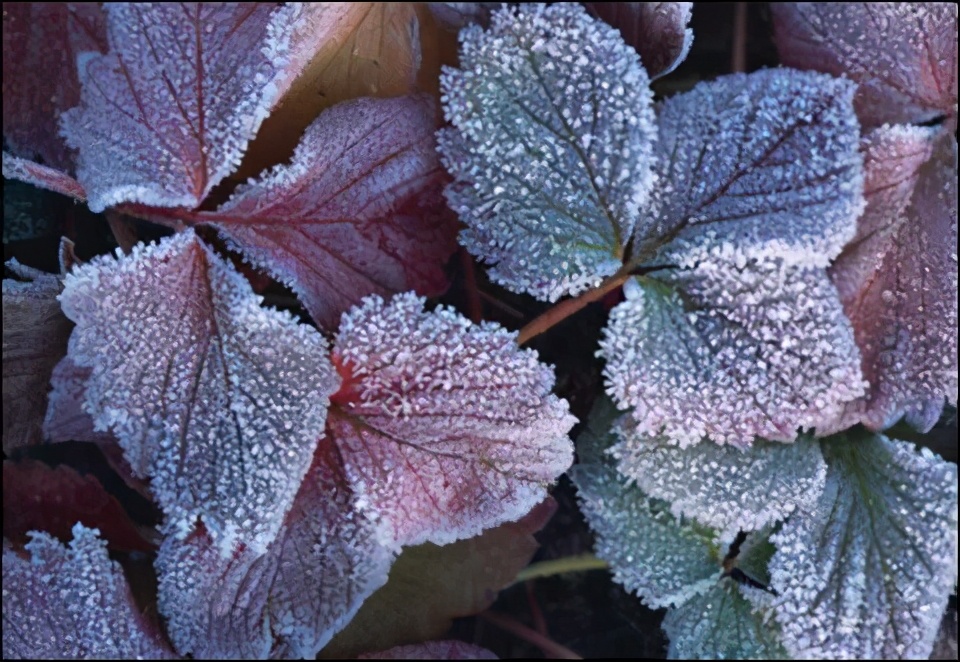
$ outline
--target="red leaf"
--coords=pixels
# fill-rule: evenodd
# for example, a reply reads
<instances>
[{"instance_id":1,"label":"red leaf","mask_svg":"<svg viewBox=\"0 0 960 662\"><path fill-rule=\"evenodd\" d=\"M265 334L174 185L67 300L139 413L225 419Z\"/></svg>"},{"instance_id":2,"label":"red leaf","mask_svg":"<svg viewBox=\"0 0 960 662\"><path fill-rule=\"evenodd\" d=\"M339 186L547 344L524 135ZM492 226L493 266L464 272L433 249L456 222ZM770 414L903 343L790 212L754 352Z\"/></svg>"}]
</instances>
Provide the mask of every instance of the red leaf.
<instances>
[{"instance_id":1,"label":"red leaf","mask_svg":"<svg viewBox=\"0 0 960 662\"><path fill-rule=\"evenodd\" d=\"M443 640L396 647L383 651L358 655L358 659L409 660L439 660L500 659L488 650L475 645L455 640Z\"/></svg>"},{"instance_id":2,"label":"red leaf","mask_svg":"<svg viewBox=\"0 0 960 662\"><path fill-rule=\"evenodd\" d=\"M3 177L25 182L41 188L72 197L83 202L87 198L83 187L74 179L60 170L42 165L29 160L17 157L3 151L2 162Z\"/></svg>"},{"instance_id":3,"label":"red leaf","mask_svg":"<svg viewBox=\"0 0 960 662\"><path fill-rule=\"evenodd\" d=\"M693 31L686 26L690 23L693 2L591 2L586 6L602 19L620 31L625 42L635 48L641 56L641 62L651 78L655 79L670 73L686 58L693 41Z\"/></svg>"}]
</instances>

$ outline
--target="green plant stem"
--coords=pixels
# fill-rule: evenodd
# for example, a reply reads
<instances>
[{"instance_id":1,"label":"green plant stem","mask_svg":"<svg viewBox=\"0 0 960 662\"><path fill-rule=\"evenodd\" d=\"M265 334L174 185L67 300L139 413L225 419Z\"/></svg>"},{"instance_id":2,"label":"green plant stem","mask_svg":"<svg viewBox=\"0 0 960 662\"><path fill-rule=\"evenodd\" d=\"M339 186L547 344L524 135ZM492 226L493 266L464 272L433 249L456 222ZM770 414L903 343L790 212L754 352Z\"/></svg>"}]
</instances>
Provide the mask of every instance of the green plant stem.
<instances>
[{"instance_id":1,"label":"green plant stem","mask_svg":"<svg viewBox=\"0 0 960 662\"><path fill-rule=\"evenodd\" d=\"M546 657L554 659L584 659L567 648L517 621L505 615L488 610L478 615L478 617L494 625L511 633L541 649Z\"/></svg>"},{"instance_id":2,"label":"green plant stem","mask_svg":"<svg viewBox=\"0 0 960 662\"><path fill-rule=\"evenodd\" d=\"M631 276L631 269L625 266L616 273L602 282L597 288L588 291L572 299L567 299L552 307L524 326L520 331L517 340L518 345L522 345L538 335L546 331L592 302L597 301L609 292L621 286Z\"/></svg>"},{"instance_id":3,"label":"green plant stem","mask_svg":"<svg viewBox=\"0 0 960 662\"><path fill-rule=\"evenodd\" d=\"M518 583L537 578L546 577L575 572L604 569L609 569L607 562L591 554L583 554L531 564L519 572L514 583Z\"/></svg>"}]
</instances>

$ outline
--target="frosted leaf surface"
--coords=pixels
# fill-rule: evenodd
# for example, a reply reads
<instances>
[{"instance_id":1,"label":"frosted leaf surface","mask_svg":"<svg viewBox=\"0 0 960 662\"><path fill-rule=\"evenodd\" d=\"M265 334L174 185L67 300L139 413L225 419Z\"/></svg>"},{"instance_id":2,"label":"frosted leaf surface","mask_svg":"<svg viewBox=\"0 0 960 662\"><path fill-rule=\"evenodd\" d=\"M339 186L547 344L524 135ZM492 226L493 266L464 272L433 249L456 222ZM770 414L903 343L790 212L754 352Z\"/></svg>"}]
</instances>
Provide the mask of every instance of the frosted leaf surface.
<instances>
[{"instance_id":1,"label":"frosted leaf surface","mask_svg":"<svg viewBox=\"0 0 960 662\"><path fill-rule=\"evenodd\" d=\"M279 534L262 556L242 545L235 548L231 557L223 558L206 532L197 531L183 541L168 537L160 548L156 564L159 576L159 609L166 619L171 638L180 654L191 654L196 658L313 658L332 636L349 622L366 598L385 583L394 555L376 543L372 524L355 510L355 499L345 480L334 450L320 448Z\"/></svg>"},{"instance_id":2,"label":"frosted leaf surface","mask_svg":"<svg viewBox=\"0 0 960 662\"><path fill-rule=\"evenodd\" d=\"M41 188L72 197L81 201L86 200L86 195L82 186L70 176L59 170L17 157L5 151L2 156L2 169L3 177L28 183Z\"/></svg>"},{"instance_id":3,"label":"frosted leaf surface","mask_svg":"<svg viewBox=\"0 0 960 662\"><path fill-rule=\"evenodd\" d=\"M344 316L334 344L333 359L344 378L344 387L334 396L327 430L343 457L349 480L358 492L358 505L378 520L381 540L388 545L410 545L428 541L441 545L475 535L485 529L520 517L546 497L546 488L571 465L573 448L567 434L575 421L565 401L550 393L554 383L553 369L540 363L534 351L516 348L516 335L491 322L475 326L452 309L441 307L429 313L423 310L424 300L408 292L387 302L372 296Z\"/></svg>"},{"instance_id":4,"label":"frosted leaf surface","mask_svg":"<svg viewBox=\"0 0 960 662\"><path fill-rule=\"evenodd\" d=\"M20 271L27 280L23 281L7 278L2 281L3 433L3 450L9 454L14 448L40 443L42 421L47 405L46 391L52 371L65 353L71 325L61 311L57 297L61 290L60 280L57 276L21 267L12 260L7 265Z\"/></svg>"},{"instance_id":5,"label":"frosted leaf surface","mask_svg":"<svg viewBox=\"0 0 960 662\"><path fill-rule=\"evenodd\" d=\"M77 325L70 340L69 355L81 367L91 368L84 408L93 415L97 429L115 433L136 476L151 478L155 498L166 514L168 530L185 537L199 516L224 552L238 539L261 552L278 531L324 430L328 395L340 384L326 356L326 343L315 330L297 323L289 314L259 307L260 301L240 274L187 231L152 246L137 245L130 255L117 259L101 257L68 273L61 301L64 311Z\"/></svg>"},{"instance_id":6,"label":"frosted leaf surface","mask_svg":"<svg viewBox=\"0 0 960 662\"><path fill-rule=\"evenodd\" d=\"M49 442L82 441L97 442L108 442L115 441L113 435L106 431L96 430L92 416L83 409L87 381L91 373L91 369L77 365L70 356L64 356L53 370L49 380L51 389L47 397L47 405L42 427L43 439Z\"/></svg>"},{"instance_id":7,"label":"frosted leaf surface","mask_svg":"<svg viewBox=\"0 0 960 662\"><path fill-rule=\"evenodd\" d=\"M499 658L490 651L476 645L454 640L445 640L443 641L433 641L416 644L399 646L383 651L358 655L358 659L416 660L442 660L475 659L490 660Z\"/></svg>"},{"instance_id":8,"label":"frosted leaf surface","mask_svg":"<svg viewBox=\"0 0 960 662\"><path fill-rule=\"evenodd\" d=\"M616 428L621 441L612 450L620 471L635 482L649 496L667 501L674 515L695 519L702 524L718 530L721 536L733 538L739 530L753 531L783 519L797 508L809 507L823 489L826 467L817 442L805 436L790 444L758 440L748 449L717 445L708 439L685 449L665 440L637 434L632 424L628 421Z\"/></svg>"},{"instance_id":9,"label":"frosted leaf surface","mask_svg":"<svg viewBox=\"0 0 960 662\"><path fill-rule=\"evenodd\" d=\"M447 285L443 265L455 247L455 225L444 209L440 196L443 174L435 153L433 101L419 96L385 100L363 99L344 103L324 112L307 130L290 163L278 166L242 187L218 211L197 215L200 219L214 224L237 250L295 290L315 320L326 327L335 327L340 315L366 295L374 293L384 296L413 288L434 295Z\"/></svg>"},{"instance_id":10,"label":"frosted leaf surface","mask_svg":"<svg viewBox=\"0 0 960 662\"><path fill-rule=\"evenodd\" d=\"M667 655L669 659L790 659L779 640L777 628L768 622L769 614L756 610L752 604L743 597L740 586L731 581L724 581L715 585L703 595L667 612L661 627L670 639Z\"/></svg>"},{"instance_id":11,"label":"frosted leaf surface","mask_svg":"<svg viewBox=\"0 0 960 662\"><path fill-rule=\"evenodd\" d=\"M645 69L653 80L671 73L686 57L693 42L693 31L687 27L691 19L693 2L590 2L588 8L603 20L619 30L626 43L637 50Z\"/></svg>"},{"instance_id":12,"label":"frosted leaf surface","mask_svg":"<svg viewBox=\"0 0 960 662\"><path fill-rule=\"evenodd\" d=\"M691 266L705 260L725 259L742 267L747 260L777 258L789 264L826 267L853 235L863 205L862 157L859 152L859 127L851 102L855 87L846 81L815 73L776 69L726 76L697 86L689 92L671 97L658 108L659 139L656 149L658 183L636 229L633 260L644 262L664 243L658 262Z\"/></svg>"},{"instance_id":13,"label":"frosted leaf surface","mask_svg":"<svg viewBox=\"0 0 960 662\"><path fill-rule=\"evenodd\" d=\"M104 52L107 48L105 17L98 3L47 3L19 2L5 4L3 11L3 123L4 145L16 156L39 161L57 171L73 172L74 156L59 135L58 124L60 114L77 105L80 99L80 85L77 69L77 59L89 52Z\"/></svg>"},{"instance_id":14,"label":"frosted leaf surface","mask_svg":"<svg viewBox=\"0 0 960 662\"><path fill-rule=\"evenodd\" d=\"M723 554L717 546L715 532L688 520L673 517L666 502L650 498L618 472L612 459L604 452L615 440L608 427L615 410L608 404L605 411L596 409L591 415L587 430L578 439L579 462L571 471L571 476L578 489L580 508L596 537L595 553L610 564L615 580L631 592L635 592L648 607L657 608L680 604L709 590L721 576L720 562Z\"/></svg>"},{"instance_id":15,"label":"frosted leaf surface","mask_svg":"<svg viewBox=\"0 0 960 662\"><path fill-rule=\"evenodd\" d=\"M884 429L905 414L908 422L926 432L938 419L945 402L956 403L958 386L957 229L957 144L951 134L932 135L932 129L883 126L864 139L867 158L867 208L861 220L857 238L845 250L831 270L863 356L862 370L871 387L867 396L831 428L840 430L851 416L874 429Z\"/></svg>"},{"instance_id":16,"label":"frosted leaf surface","mask_svg":"<svg viewBox=\"0 0 960 662\"><path fill-rule=\"evenodd\" d=\"M70 146L78 150L78 178L88 192L90 209L97 211L122 202L137 202L160 207L197 207L214 185L237 168L247 145L278 98L288 62L292 24L297 15L293 9L276 10L272 2L246 5L197 3L144 5L122 3L106 7L110 53L85 56L78 64L82 89L80 106L62 114L62 132Z\"/></svg>"},{"instance_id":17,"label":"frosted leaf surface","mask_svg":"<svg viewBox=\"0 0 960 662\"><path fill-rule=\"evenodd\" d=\"M920 123L945 114L956 118L958 87L957 7L955 3L775 3L771 5L777 46L784 64L798 68L815 69L836 75L845 75L859 84L856 102L858 115L867 127L874 127L889 122Z\"/></svg>"},{"instance_id":18,"label":"frosted leaf surface","mask_svg":"<svg viewBox=\"0 0 960 662\"><path fill-rule=\"evenodd\" d=\"M795 513L773 538L778 550L771 562L772 587L779 593L775 616L782 626L785 646L795 657L880 659L928 657L955 580L957 543L957 468L925 449L918 451L910 444L867 433L822 442L828 465L826 487L814 509Z\"/></svg>"},{"instance_id":19,"label":"frosted leaf surface","mask_svg":"<svg viewBox=\"0 0 960 662\"><path fill-rule=\"evenodd\" d=\"M582 7L573 4L527 6L495 13L488 32L472 25L461 32L460 70L446 69L441 82L446 116L454 127L440 133L440 149L446 166L456 181L447 188L448 201L467 226L460 240L469 251L491 264L490 277L511 289L553 301L565 294L576 294L618 270L640 206L646 201L652 183L651 160L655 129L648 78L635 52L625 44L614 29L587 16Z\"/></svg>"},{"instance_id":20,"label":"frosted leaf surface","mask_svg":"<svg viewBox=\"0 0 960 662\"><path fill-rule=\"evenodd\" d=\"M836 293L823 269L786 267L773 263L752 264L743 270L707 262L692 270L658 270L659 282L648 278L629 282L626 301L614 308L599 347L606 362L604 373L608 391L622 409L632 408L638 435L660 436L686 447L708 437L718 444L749 445L755 437L786 442L795 440L798 428L810 428L833 418L838 407L864 394L864 384L860 374L860 355Z\"/></svg>"},{"instance_id":21,"label":"frosted leaf surface","mask_svg":"<svg viewBox=\"0 0 960 662\"><path fill-rule=\"evenodd\" d=\"M26 549L32 554L30 559L23 558L5 543L3 554L3 657L15 659L170 659L174 657L155 626L142 616L132 597L121 567L109 558L105 542L98 537L98 531L78 524L73 529L73 539L67 548L47 533L33 532Z\"/></svg>"}]
</instances>

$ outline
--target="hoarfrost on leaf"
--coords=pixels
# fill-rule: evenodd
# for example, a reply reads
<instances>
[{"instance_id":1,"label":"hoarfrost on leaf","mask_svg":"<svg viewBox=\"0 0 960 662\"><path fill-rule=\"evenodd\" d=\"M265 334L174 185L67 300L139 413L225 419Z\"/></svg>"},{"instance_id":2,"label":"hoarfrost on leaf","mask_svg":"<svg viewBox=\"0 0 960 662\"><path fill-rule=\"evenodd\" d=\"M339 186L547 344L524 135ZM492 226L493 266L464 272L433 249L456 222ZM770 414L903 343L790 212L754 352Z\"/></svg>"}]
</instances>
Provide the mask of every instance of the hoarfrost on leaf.
<instances>
[{"instance_id":1,"label":"hoarfrost on leaf","mask_svg":"<svg viewBox=\"0 0 960 662\"><path fill-rule=\"evenodd\" d=\"M453 660L476 659L485 660L500 659L490 651L476 645L454 640L444 640L442 641L432 641L416 644L399 646L383 651L358 655L358 659L414 660Z\"/></svg>"},{"instance_id":2,"label":"hoarfrost on leaf","mask_svg":"<svg viewBox=\"0 0 960 662\"><path fill-rule=\"evenodd\" d=\"M92 416L82 408L85 397L86 385L91 373L91 368L78 366L70 356L64 356L53 370L49 380L51 389L47 397L47 406L42 426L43 440L49 442L80 441L106 443L115 441L113 435L105 430L96 430Z\"/></svg>"},{"instance_id":3,"label":"hoarfrost on leaf","mask_svg":"<svg viewBox=\"0 0 960 662\"><path fill-rule=\"evenodd\" d=\"M60 300L65 314L77 324L70 340L69 355L79 366L91 368L84 408L91 414L98 429L114 431L136 476L151 478L155 498L166 513L166 528L181 538L190 532L199 516L223 552L229 550L236 539L261 552L275 536L299 486L324 428L328 397L340 384L328 360L326 343L316 331L298 323L288 314L263 308L242 276L188 231L153 245L136 247L130 255L117 260L103 256L68 273Z\"/></svg>"},{"instance_id":4,"label":"hoarfrost on leaf","mask_svg":"<svg viewBox=\"0 0 960 662\"><path fill-rule=\"evenodd\" d=\"M691 518L706 526L717 529L723 538L732 538L740 531L755 531L783 519L797 508L809 508L823 489L826 470L818 442L805 436L790 444L758 440L748 449L717 445L708 439L692 447L683 448L662 439L648 437L637 433L629 420L616 428L620 441L611 451L621 473L630 478L649 496L669 502L674 516Z\"/></svg>"},{"instance_id":5,"label":"hoarfrost on leaf","mask_svg":"<svg viewBox=\"0 0 960 662\"><path fill-rule=\"evenodd\" d=\"M863 394L864 384L860 374L860 355L836 293L822 268L785 267L778 263L754 263L741 270L731 265L706 262L690 270L659 270L656 280L645 278L630 281L626 301L614 308L600 345L608 391L622 409L631 408L638 435L661 436L684 447L695 444L707 437L719 444L749 445L755 437L780 441L794 441L799 428L810 428L834 417L837 408Z\"/></svg>"},{"instance_id":6,"label":"hoarfrost on leaf","mask_svg":"<svg viewBox=\"0 0 960 662\"><path fill-rule=\"evenodd\" d=\"M99 531L77 524L73 529L73 539L68 548L46 533L34 532L27 548L32 557L26 560L5 543L3 554L3 657L16 659L172 659L174 655L162 638L155 624L143 617L133 599L121 566L109 558L105 542L99 538Z\"/></svg>"},{"instance_id":7,"label":"hoarfrost on leaf","mask_svg":"<svg viewBox=\"0 0 960 662\"><path fill-rule=\"evenodd\" d=\"M693 41L693 31L687 27L691 19L693 2L592 2L587 4L588 9L620 31L626 43L637 50L644 68L653 80L671 73L687 56Z\"/></svg>"},{"instance_id":8,"label":"hoarfrost on leaf","mask_svg":"<svg viewBox=\"0 0 960 662\"><path fill-rule=\"evenodd\" d=\"M82 186L70 176L59 170L18 157L4 151L2 155L2 173L4 178L13 179L28 183L41 188L72 197L81 201L86 200L86 194Z\"/></svg>"},{"instance_id":9,"label":"hoarfrost on leaf","mask_svg":"<svg viewBox=\"0 0 960 662\"><path fill-rule=\"evenodd\" d=\"M446 69L441 83L446 114L453 127L440 133L440 149L446 166L456 180L446 190L449 203L467 225L460 240L474 254L491 264L490 277L513 290L552 300L587 289L618 270L638 213L652 186L651 163L655 131L648 77L635 53L611 27L591 18L575 3L505 9L495 14L488 32L472 25L461 32L460 70Z\"/></svg>"},{"instance_id":10,"label":"hoarfrost on leaf","mask_svg":"<svg viewBox=\"0 0 960 662\"><path fill-rule=\"evenodd\" d=\"M770 567L773 588L778 592L775 615L782 628L786 649L795 657L880 659L899 658L928 658L956 575L957 533L957 468L925 449L917 451L914 445L863 432L824 440L821 445L828 464L826 487L814 508L795 513L772 539L778 548Z\"/></svg>"},{"instance_id":11,"label":"hoarfrost on leaf","mask_svg":"<svg viewBox=\"0 0 960 662\"><path fill-rule=\"evenodd\" d=\"M572 464L572 444L566 436L576 419L569 413L567 403L551 393L554 382L552 369L540 363L534 351L517 349L515 335L490 322L477 326L448 307L424 312L424 299L405 292L388 302L374 296L344 315L334 344L333 359L345 382L333 399L327 429L343 458L347 476L358 493L358 503L378 521L380 538L386 545L411 545L426 541L444 544L480 533L483 529L521 517L546 496L546 487Z\"/></svg>"}]
</instances>

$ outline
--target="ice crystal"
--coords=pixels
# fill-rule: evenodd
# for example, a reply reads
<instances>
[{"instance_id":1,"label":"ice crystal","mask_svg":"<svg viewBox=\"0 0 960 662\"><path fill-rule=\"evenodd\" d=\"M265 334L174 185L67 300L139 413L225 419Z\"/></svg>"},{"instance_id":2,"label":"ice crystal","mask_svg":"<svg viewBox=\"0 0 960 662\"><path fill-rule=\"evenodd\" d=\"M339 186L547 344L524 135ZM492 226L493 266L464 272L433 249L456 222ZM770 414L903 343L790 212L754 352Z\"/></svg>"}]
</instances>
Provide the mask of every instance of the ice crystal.
<instances>
[{"instance_id":1,"label":"ice crystal","mask_svg":"<svg viewBox=\"0 0 960 662\"><path fill-rule=\"evenodd\" d=\"M693 42L693 31L687 27L691 19L693 2L592 2L587 4L588 9L619 30L625 42L636 49L640 55L642 64L652 79L664 76L673 71L686 57Z\"/></svg>"},{"instance_id":2,"label":"ice crystal","mask_svg":"<svg viewBox=\"0 0 960 662\"><path fill-rule=\"evenodd\" d=\"M83 202L86 198L86 194L82 186L74 179L60 170L39 164L32 161L15 156L4 151L2 157L2 169L3 177L22 181L44 189L72 197Z\"/></svg>"}]
</instances>

